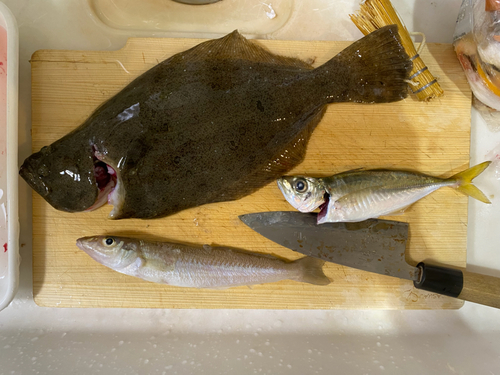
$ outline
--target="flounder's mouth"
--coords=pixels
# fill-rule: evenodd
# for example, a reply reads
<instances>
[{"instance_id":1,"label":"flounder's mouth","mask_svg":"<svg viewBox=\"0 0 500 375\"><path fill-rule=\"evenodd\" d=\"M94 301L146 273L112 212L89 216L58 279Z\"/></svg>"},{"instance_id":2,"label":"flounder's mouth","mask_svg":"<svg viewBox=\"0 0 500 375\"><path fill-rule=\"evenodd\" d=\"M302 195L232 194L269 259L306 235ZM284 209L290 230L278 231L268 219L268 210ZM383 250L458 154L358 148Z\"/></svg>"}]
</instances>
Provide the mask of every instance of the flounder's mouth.
<instances>
[{"instance_id":1,"label":"flounder's mouth","mask_svg":"<svg viewBox=\"0 0 500 375\"><path fill-rule=\"evenodd\" d=\"M320 211L317 216L317 223L319 224L323 222L323 221L326 217L328 210L329 199L329 195L330 194L326 193L324 195L324 203L322 203L319 207Z\"/></svg>"},{"instance_id":2,"label":"flounder's mouth","mask_svg":"<svg viewBox=\"0 0 500 375\"><path fill-rule=\"evenodd\" d=\"M100 207L109 202L111 204L115 201L114 196L116 192L118 184L118 176L116 170L111 165L107 164L99 151L93 146L94 174L95 179L98 189L98 196L94 204L85 211L92 211Z\"/></svg>"}]
</instances>

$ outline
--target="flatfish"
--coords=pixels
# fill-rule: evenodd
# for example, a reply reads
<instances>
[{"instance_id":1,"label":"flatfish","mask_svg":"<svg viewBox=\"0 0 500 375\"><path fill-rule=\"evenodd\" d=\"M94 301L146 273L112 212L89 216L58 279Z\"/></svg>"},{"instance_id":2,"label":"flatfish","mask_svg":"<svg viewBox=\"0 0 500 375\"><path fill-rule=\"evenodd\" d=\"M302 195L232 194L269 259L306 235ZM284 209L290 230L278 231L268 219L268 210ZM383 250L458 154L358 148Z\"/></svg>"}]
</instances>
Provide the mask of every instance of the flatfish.
<instances>
[{"instance_id":1,"label":"flatfish","mask_svg":"<svg viewBox=\"0 0 500 375\"><path fill-rule=\"evenodd\" d=\"M71 212L92 210L108 202L114 206L110 214L112 219L163 217L193 207L211 203L238 199L252 193L289 171L303 160L309 138L329 103L342 102L380 103L400 100L407 95L407 78L412 65L402 47L396 26L392 25L373 32L348 47L323 65L315 69L299 59L275 55L257 44L246 39L236 31L222 38L205 42L169 58L138 77L117 94L99 107L83 124L65 136L28 157L20 169L20 174L34 190L56 209Z\"/></svg>"}]
</instances>

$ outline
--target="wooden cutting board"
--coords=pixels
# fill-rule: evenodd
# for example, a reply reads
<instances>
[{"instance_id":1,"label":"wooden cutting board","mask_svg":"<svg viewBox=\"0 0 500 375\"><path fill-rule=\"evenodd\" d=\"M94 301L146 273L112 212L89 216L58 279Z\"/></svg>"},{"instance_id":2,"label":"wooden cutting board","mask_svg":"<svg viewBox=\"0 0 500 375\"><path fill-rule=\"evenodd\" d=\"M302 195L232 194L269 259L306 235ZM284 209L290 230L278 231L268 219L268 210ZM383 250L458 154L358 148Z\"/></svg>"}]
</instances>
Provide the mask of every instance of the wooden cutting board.
<instances>
[{"instance_id":1,"label":"wooden cutting board","mask_svg":"<svg viewBox=\"0 0 500 375\"><path fill-rule=\"evenodd\" d=\"M461 301L418 290L408 281L368 273L333 264L325 264L325 271L332 281L330 286L316 286L290 281L224 290L201 290L154 284L115 272L97 263L75 246L76 238L89 235L116 234L199 244L216 244L275 254L292 260L301 256L266 240L240 222L237 215L253 212L291 209L274 183L251 195L235 202L212 204L188 210L164 219L112 221L106 218L112 206L106 206L94 212L70 214L56 211L35 193L33 199L33 286L35 303L42 306L78 307L209 308L324 309L419 309L460 308ZM428 44L421 55L444 89L445 96L429 103L419 102L411 97L398 103L377 105L345 104L330 105L323 119L312 136L305 161L292 172L313 175L328 175L359 167L379 167L408 168L439 176L448 176L469 167L469 155L471 94L466 80L450 44ZM32 128L33 152L51 143L79 125L98 106L137 76L173 54L198 44L201 40L187 39L130 39L125 47L118 51L37 51L32 57ZM460 267L466 265L467 198L446 187L415 204L402 215L390 218L411 223L407 260L412 263L424 260ZM299 42L266 40L259 42L275 53L308 59L318 66L346 47L349 42Z\"/></svg>"}]
</instances>

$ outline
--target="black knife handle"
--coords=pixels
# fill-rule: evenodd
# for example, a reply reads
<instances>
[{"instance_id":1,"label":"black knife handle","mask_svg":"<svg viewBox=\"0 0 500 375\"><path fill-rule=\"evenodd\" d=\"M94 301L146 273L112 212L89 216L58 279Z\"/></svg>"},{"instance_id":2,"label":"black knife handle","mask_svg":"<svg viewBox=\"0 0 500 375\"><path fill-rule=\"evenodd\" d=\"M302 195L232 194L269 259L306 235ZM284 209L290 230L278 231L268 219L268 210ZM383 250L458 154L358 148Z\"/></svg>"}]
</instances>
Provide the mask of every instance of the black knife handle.
<instances>
[{"instance_id":1,"label":"black knife handle","mask_svg":"<svg viewBox=\"0 0 500 375\"><path fill-rule=\"evenodd\" d=\"M463 274L461 270L453 269L444 267L427 265L422 262L417 265L420 271L420 280L414 281L414 285L416 288L452 297L457 298L463 290Z\"/></svg>"},{"instance_id":2,"label":"black knife handle","mask_svg":"<svg viewBox=\"0 0 500 375\"><path fill-rule=\"evenodd\" d=\"M420 262L417 266L420 270L421 274L419 281L413 281L416 288L480 304L497 308L500 308L500 278L444 267L427 265Z\"/></svg>"}]
</instances>

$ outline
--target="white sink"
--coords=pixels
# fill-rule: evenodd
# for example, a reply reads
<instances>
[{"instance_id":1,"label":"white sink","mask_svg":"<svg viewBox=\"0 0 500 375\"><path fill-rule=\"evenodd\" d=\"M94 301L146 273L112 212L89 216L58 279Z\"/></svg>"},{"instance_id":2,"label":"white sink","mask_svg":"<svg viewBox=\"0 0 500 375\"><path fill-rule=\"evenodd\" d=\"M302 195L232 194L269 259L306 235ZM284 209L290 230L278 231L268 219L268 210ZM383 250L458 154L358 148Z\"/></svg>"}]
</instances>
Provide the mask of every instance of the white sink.
<instances>
[{"instance_id":1,"label":"white sink","mask_svg":"<svg viewBox=\"0 0 500 375\"><path fill-rule=\"evenodd\" d=\"M304 311L230 310L71 309L40 308L32 300L31 251L31 189L21 180L19 185L22 259L19 291L10 306L0 313L0 374L66 373L139 374L185 374L198 373L219 374L246 373L281 374L367 374L378 373L411 374L497 374L500 370L500 311L468 303L458 311ZM30 57L37 49L120 49L129 36L157 36L213 37L214 32L200 34L200 30L165 31L116 28L103 24L91 10L86 0L3 0L16 16L20 34L19 158L22 162L31 152L30 127ZM281 39L332 40L354 40L361 36L347 15L357 9L358 0L294 0L292 10L285 23L270 34L258 36ZM497 228L500 221L499 198L495 198L489 208L470 201L468 253L469 270L500 276L500 232ZM426 32L428 42L450 43L460 0L425 1L421 0L393 0L409 29ZM500 133L491 133L481 119L473 112L471 163L475 164L500 143ZM499 182L493 171L477 180L484 192L497 195Z\"/></svg>"}]
</instances>

